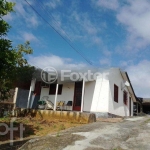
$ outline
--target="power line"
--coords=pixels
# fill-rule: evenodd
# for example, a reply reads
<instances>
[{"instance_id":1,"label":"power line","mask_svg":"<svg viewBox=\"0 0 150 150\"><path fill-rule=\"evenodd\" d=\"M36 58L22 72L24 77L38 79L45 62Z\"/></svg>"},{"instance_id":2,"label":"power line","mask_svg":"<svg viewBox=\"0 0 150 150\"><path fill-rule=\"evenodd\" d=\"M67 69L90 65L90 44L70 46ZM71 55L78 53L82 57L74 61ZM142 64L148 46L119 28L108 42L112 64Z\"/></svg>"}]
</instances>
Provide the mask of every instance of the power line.
<instances>
[{"instance_id":1,"label":"power line","mask_svg":"<svg viewBox=\"0 0 150 150\"><path fill-rule=\"evenodd\" d=\"M60 34L47 20L43 17L42 16L27 0L24 1L36 12L38 16L40 16L43 20L44 21L58 34L68 45L82 57L85 61L91 65L92 65L92 62L86 58L83 54L80 53L82 52L78 52L80 51L76 49L71 43L66 40L68 39L64 39L66 38Z\"/></svg>"},{"instance_id":2,"label":"power line","mask_svg":"<svg viewBox=\"0 0 150 150\"><path fill-rule=\"evenodd\" d=\"M47 12L48 16L52 18L55 22L56 25L59 26L59 24L55 18L55 16L54 18L52 14L51 16L51 13L46 10L46 8L42 2L40 0L41 5L39 4L39 5L43 10ZM69 39L70 39L64 30L60 27L61 31L63 31L67 37ZM38 3L40 2L37 0ZM36 0L35 0L35 1L36 1Z\"/></svg>"}]
</instances>

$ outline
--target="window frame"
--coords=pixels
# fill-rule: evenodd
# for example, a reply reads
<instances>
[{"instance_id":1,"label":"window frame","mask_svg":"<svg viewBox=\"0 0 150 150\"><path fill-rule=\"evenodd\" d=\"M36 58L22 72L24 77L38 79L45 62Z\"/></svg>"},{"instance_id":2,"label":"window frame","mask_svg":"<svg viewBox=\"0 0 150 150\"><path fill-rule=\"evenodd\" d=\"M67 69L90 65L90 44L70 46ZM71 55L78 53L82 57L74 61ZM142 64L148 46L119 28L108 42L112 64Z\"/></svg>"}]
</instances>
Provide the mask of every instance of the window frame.
<instances>
[{"instance_id":1,"label":"window frame","mask_svg":"<svg viewBox=\"0 0 150 150\"><path fill-rule=\"evenodd\" d=\"M49 89L49 95L55 95L56 93L56 88L57 84L50 84ZM58 90L57 95L61 95L62 93L63 84L59 84L58 86Z\"/></svg>"},{"instance_id":2,"label":"window frame","mask_svg":"<svg viewBox=\"0 0 150 150\"><path fill-rule=\"evenodd\" d=\"M123 93L123 101L124 105L128 105L128 94L126 90L124 90Z\"/></svg>"},{"instance_id":3,"label":"window frame","mask_svg":"<svg viewBox=\"0 0 150 150\"><path fill-rule=\"evenodd\" d=\"M117 104L118 103L119 93L119 88L115 83L114 86L114 100Z\"/></svg>"}]
</instances>

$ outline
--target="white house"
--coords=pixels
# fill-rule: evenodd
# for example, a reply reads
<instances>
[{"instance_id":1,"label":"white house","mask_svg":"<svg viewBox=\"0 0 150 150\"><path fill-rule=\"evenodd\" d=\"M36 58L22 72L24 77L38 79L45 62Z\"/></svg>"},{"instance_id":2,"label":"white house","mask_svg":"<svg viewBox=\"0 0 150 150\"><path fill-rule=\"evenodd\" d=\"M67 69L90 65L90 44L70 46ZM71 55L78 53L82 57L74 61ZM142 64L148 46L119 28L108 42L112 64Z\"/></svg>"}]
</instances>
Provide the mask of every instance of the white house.
<instances>
[{"instance_id":1,"label":"white house","mask_svg":"<svg viewBox=\"0 0 150 150\"><path fill-rule=\"evenodd\" d=\"M43 84L45 83L40 84L41 89L40 90L40 99L44 96L48 96L48 98L54 105L54 110L56 110L56 102L59 101L65 101L66 104L68 101L72 101L72 107L69 109L72 111L91 112L95 113L97 117L102 116L133 116L133 102L136 102L136 97L130 81L127 72L123 72L118 68L111 68L111 69L101 72L100 71L100 75L97 75L95 79L90 80L86 80L83 78L79 81L72 81L70 80L60 81L55 84ZM32 92L29 92L29 100L30 100L32 96ZM34 91L32 89L32 87L30 91Z\"/></svg>"}]
</instances>

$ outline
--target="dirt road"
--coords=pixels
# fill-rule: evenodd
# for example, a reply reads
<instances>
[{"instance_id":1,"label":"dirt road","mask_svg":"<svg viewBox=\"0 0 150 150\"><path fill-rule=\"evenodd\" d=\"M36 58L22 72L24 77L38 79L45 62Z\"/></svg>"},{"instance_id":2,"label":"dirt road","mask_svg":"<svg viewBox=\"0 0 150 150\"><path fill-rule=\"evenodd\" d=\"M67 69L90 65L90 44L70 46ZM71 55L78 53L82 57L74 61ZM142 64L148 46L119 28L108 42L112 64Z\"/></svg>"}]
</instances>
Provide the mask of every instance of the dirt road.
<instances>
[{"instance_id":1,"label":"dirt road","mask_svg":"<svg viewBox=\"0 0 150 150\"><path fill-rule=\"evenodd\" d=\"M21 147L20 150L74 150L150 150L150 119L149 115L144 117L137 117L133 118L125 119L121 122L114 123L102 122L97 122L85 125L79 127L71 128L62 132L54 134L55 135L49 135L44 137L31 140Z\"/></svg>"}]
</instances>

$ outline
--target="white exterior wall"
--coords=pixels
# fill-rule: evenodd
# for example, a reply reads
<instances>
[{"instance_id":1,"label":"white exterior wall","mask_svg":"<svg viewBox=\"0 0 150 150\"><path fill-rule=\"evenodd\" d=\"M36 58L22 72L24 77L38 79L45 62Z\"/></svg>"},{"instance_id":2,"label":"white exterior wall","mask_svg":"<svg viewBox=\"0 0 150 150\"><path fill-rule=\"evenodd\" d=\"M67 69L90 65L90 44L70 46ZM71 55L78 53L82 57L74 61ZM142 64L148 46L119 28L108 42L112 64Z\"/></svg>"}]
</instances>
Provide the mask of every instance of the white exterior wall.
<instances>
[{"instance_id":1,"label":"white exterior wall","mask_svg":"<svg viewBox=\"0 0 150 150\"><path fill-rule=\"evenodd\" d=\"M127 88L125 87L122 91L121 89L122 85L121 84L125 82L122 78L121 74L120 73L119 69L111 69L109 77L109 100L108 98L109 102L109 110L108 112L112 114L114 114L120 116L129 116L129 99L130 95ZM118 87L118 103L114 101L114 85L115 83ZM128 104L126 105L124 104L123 99L123 93L124 89L128 94ZM133 115L133 102L131 99L131 115Z\"/></svg>"},{"instance_id":2,"label":"white exterior wall","mask_svg":"<svg viewBox=\"0 0 150 150\"><path fill-rule=\"evenodd\" d=\"M65 83L64 85L63 83L62 94L61 95L57 95L57 101L65 101L66 104L68 101L72 101L73 103L74 91L74 83ZM46 88L42 87L41 90L41 94L40 99L44 96L48 96L50 101L54 103L55 97L55 95L49 95L49 88Z\"/></svg>"},{"instance_id":3,"label":"white exterior wall","mask_svg":"<svg viewBox=\"0 0 150 150\"><path fill-rule=\"evenodd\" d=\"M111 70L102 74L104 75L98 77L96 81L86 82L85 83L85 89L84 98L83 111L98 112L107 113L105 112L120 116L129 116L129 97L130 95L126 87L124 89L128 94L128 104L126 105L124 104L123 99L123 90L121 90L121 83L125 83L124 82L119 69L113 69L109 69ZM64 85L63 83L62 94L57 96L57 101L65 101L66 104L68 101L72 101L73 103L74 95L74 83L65 83ZM54 104L55 95L49 95L49 88L42 88L41 91L41 98L44 96L48 96L50 101L51 100ZM115 83L118 87L118 94L119 92L118 98L118 102L117 104L114 100L114 85ZM131 99L131 116L133 116L133 102Z\"/></svg>"},{"instance_id":4,"label":"white exterior wall","mask_svg":"<svg viewBox=\"0 0 150 150\"><path fill-rule=\"evenodd\" d=\"M44 96L49 96L49 88L43 87L41 87L41 90L40 99ZM53 101L52 100L52 102L53 102Z\"/></svg>"},{"instance_id":5,"label":"white exterior wall","mask_svg":"<svg viewBox=\"0 0 150 150\"><path fill-rule=\"evenodd\" d=\"M108 77L108 73L104 73L103 75L97 78L94 92L92 103L91 108L91 112L108 112L108 106L109 90L109 84Z\"/></svg>"},{"instance_id":6,"label":"white exterior wall","mask_svg":"<svg viewBox=\"0 0 150 150\"><path fill-rule=\"evenodd\" d=\"M97 82L93 81L90 81L92 82L85 82L85 87L84 98L83 111L90 111L91 110L91 106L94 92L95 87L95 83Z\"/></svg>"},{"instance_id":7,"label":"white exterior wall","mask_svg":"<svg viewBox=\"0 0 150 150\"><path fill-rule=\"evenodd\" d=\"M90 111L93 112L108 112L108 113L120 116L129 116L129 101L130 93L129 93L127 88L125 86L124 91L125 89L128 94L128 104L126 105L124 104L123 99L123 90L121 90L122 85L121 84L125 82L122 77L119 69L113 69L109 69L111 70L102 74L104 75L98 77L98 78L96 81L93 97L91 105L91 107ZM114 100L114 85L115 83L118 87L118 102L117 104ZM133 102L131 98L131 116L133 116ZM90 92L89 95L91 94ZM87 108L89 108L88 106Z\"/></svg>"}]
</instances>

